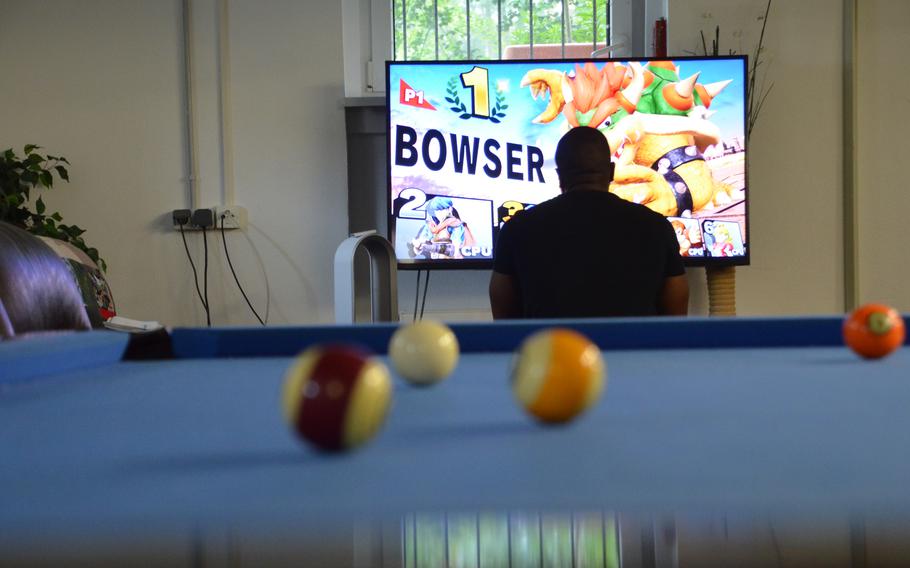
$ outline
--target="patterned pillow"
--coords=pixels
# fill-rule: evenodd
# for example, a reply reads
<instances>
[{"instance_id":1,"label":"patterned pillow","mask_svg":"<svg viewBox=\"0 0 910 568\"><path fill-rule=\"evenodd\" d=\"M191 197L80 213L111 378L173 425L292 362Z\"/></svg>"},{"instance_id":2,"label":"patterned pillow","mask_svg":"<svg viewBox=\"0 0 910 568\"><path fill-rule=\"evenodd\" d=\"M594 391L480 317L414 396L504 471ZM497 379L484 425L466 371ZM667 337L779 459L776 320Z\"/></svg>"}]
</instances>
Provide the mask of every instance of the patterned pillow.
<instances>
[{"instance_id":1,"label":"patterned pillow","mask_svg":"<svg viewBox=\"0 0 910 568\"><path fill-rule=\"evenodd\" d=\"M103 322L116 315L116 310L111 290L103 274L96 264L81 250L69 243L46 237L39 237L47 244L63 259L70 270L81 292L92 327L98 328L103 327Z\"/></svg>"}]
</instances>

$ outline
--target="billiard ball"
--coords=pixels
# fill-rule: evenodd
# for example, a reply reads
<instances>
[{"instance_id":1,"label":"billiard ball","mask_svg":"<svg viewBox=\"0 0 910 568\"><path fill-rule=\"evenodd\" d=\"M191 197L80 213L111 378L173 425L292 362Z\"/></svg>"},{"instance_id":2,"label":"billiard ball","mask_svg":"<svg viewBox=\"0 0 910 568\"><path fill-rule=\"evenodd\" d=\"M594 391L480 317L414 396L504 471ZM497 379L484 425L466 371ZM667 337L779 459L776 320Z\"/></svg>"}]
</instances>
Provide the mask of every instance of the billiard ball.
<instances>
[{"instance_id":1,"label":"billiard ball","mask_svg":"<svg viewBox=\"0 0 910 568\"><path fill-rule=\"evenodd\" d=\"M512 391L519 404L529 413L540 421L547 423L567 422L583 412L597 401L603 391L606 380L606 366L599 348L581 333L568 329L556 328L538 332L529 337L521 344L514 360L511 378Z\"/></svg>"},{"instance_id":2,"label":"billiard ball","mask_svg":"<svg viewBox=\"0 0 910 568\"><path fill-rule=\"evenodd\" d=\"M300 437L320 449L328 451L343 451L362 445L374 437L384 422L390 404L392 388L388 370L378 358L359 348L341 345L311 346L296 358L286 373L282 397L284 416L292 431Z\"/></svg>"},{"instance_id":3,"label":"billiard ball","mask_svg":"<svg viewBox=\"0 0 910 568\"><path fill-rule=\"evenodd\" d=\"M388 350L390 360L395 371L405 380L415 385L422 386L434 384L446 379L452 372L457 364L459 356L459 343L453 331L445 324L430 320L422 320L417 322L403 325L396 330L390 341Z\"/></svg>"},{"instance_id":4,"label":"billiard ball","mask_svg":"<svg viewBox=\"0 0 910 568\"><path fill-rule=\"evenodd\" d=\"M856 353L864 358L873 359L884 357L902 345L905 338L905 327L902 316L891 307L881 304L870 303L862 306L853 311L844 321L843 332L845 343Z\"/></svg>"}]
</instances>

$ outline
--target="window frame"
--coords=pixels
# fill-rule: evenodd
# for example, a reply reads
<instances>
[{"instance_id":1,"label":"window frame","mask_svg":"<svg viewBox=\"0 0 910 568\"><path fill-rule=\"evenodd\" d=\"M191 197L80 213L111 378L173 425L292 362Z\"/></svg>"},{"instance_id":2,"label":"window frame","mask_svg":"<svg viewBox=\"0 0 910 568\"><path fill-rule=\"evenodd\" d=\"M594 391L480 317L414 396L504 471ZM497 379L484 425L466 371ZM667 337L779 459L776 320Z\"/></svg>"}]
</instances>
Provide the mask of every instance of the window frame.
<instances>
[{"instance_id":1,"label":"window frame","mask_svg":"<svg viewBox=\"0 0 910 568\"><path fill-rule=\"evenodd\" d=\"M342 0L342 13L345 97L351 98L380 96L385 92L385 61L394 59L392 0ZM652 25L645 24L668 15L668 0L608 0L609 12L608 41L612 42L612 57L648 56L652 39ZM533 59L533 35L530 51ZM500 38L499 54L501 58L502 50ZM533 30L533 14L530 22Z\"/></svg>"}]
</instances>

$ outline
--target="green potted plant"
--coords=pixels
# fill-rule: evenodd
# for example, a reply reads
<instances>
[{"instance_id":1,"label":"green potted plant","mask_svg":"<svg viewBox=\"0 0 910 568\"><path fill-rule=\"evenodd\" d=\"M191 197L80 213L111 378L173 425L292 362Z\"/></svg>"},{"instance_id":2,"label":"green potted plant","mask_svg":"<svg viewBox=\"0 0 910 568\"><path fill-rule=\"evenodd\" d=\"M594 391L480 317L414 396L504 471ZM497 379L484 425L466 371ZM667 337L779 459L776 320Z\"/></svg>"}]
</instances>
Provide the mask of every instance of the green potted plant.
<instances>
[{"instance_id":1,"label":"green potted plant","mask_svg":"<svg viewBox=\"0 0 910 568\"><path fill-rule=\"evenodd\" d=\"M66 167L70 162L63 156L43 155L38 152L42 147L29 143L23 149L24 156L20 158L12 149L5 150L0 156L0 220L22 228L36 235L60 240L71 244L85 253L101 270L106 271L106 263L99 255L98 250L87 245L82 237L84 230L77 225L62 224L62 217L59 212L48 213L45 203L40 195L32 201L39 191L53 188L56 177L68 183L69 177Z\"/></svg>"}]
</instances>

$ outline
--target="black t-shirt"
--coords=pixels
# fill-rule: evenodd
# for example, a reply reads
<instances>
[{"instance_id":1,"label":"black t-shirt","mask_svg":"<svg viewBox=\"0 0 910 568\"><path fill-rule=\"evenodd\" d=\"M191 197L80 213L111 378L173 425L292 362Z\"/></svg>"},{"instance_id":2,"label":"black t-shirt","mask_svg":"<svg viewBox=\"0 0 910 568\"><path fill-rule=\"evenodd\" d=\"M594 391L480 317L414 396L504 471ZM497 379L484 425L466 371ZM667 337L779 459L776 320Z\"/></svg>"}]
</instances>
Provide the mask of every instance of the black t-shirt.
<instances>
[{"instance_id":1,"label":"black t-shirt","mask_svg":"<svg viewBox=\"0 0 910 568\"><path fill-rule=\"evenodd\" d=\"M674 229L664 217L644 206L626 201L606 191L572 190L520 213L504 225L499 234L495 252L494 271L514 277L519 288L523 316L529 318L635 316L657 315L659 294L667 277L685 274Z\"/></svg>"}]
</instances>

